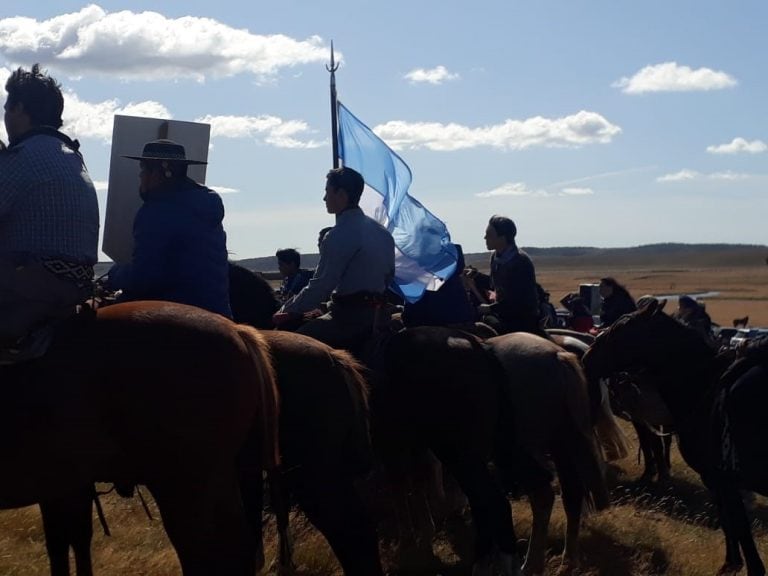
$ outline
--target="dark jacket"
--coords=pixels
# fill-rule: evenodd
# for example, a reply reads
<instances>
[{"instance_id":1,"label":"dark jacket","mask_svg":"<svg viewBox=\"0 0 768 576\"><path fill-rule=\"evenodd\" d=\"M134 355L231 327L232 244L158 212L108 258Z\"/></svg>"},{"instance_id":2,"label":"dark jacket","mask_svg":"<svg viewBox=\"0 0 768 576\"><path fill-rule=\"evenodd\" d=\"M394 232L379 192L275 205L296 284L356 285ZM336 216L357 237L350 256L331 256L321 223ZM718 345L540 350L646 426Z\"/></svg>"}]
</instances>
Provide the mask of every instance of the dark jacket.
<instances>
[{"instance_id":1,"label":"dark jacket","mask_svg":"<svg viewBox=\"0 0 768 576\"><path fill-rule=\"evenodd\" d=\"M616 292L603 300L601 306L600 318L602 327L607 327L611 325L622 316L636 311L637 307L631 297L621 292Z\"/></svg>"},{"instance_id":2,"label":"dark jacket","mask_svg":"<svg viewBox=\"0 0 768 576\"><path fill-rule=\"evenodd\" d=\"M230 317L228 267L226 237L223 227L224 208L220 196L211 190L187 178L180 182L174 182L146 194L142 205L136 215L133 228L134 244L131 264L116 265L110 270L108 288L124 290L122 300L164 300L197 306Z\"/></svg>"},{"instance_id":3,"label":"dark jacket","mask_svg":"<svg viewBox=\"0 0 768 576\"><path fill-rule=\"evenodd\" d=\"M421 299L414 303L410 303L406 301L402 315L402 319L405 326L444 326L473 323L476 319L475 310L464 287L461 276L463 269L458 267L455 271L437 291L425 291Z\"/></svg>"},{"instance_id":4,"label":"dark jacket","mask_svg":"<svg viewBox=\"0 0 768 576\"><path fill-rule=\"evenodd\" d=\"M492 313L503 320L509 320L519 318L534 318L538 323L539 313L539 306L534 265L526 253L511 246L506 252L499 256L494 252L491 257L491 277L496 296L496 301L491 307Z\"/></svg>"}]
</instances>

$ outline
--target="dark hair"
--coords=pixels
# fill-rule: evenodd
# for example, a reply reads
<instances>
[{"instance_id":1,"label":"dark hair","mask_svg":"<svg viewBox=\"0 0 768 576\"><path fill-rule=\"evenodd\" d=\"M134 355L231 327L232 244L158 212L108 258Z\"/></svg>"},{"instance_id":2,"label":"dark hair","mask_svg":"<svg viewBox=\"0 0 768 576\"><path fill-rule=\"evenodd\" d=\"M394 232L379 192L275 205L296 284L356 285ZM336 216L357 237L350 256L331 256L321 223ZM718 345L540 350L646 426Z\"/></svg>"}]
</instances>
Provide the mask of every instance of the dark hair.
<instances>
[{"instance_id":1,"label":"dark hair","mask_svg":"<svg viewBox=\"0 0 768 576\"><path fill-rule=\"evenodd\" d=\"M688 295L683 295L678 298L678 304L680 307L694 309L698 308L700 306L696 300Z\"/></svg>"},{"instance_id":2,"label":"dark hair","mask_svg":"<svg viewBox=\"0 0 768 576\"><path fill-rule=\"evenodd\" d=\"M635 302L628 290L613 277L605 277L600 279L600 284L604 284L610 287L615 295L619 296L623 296L627 298L633 302Z\"/></svg>"},{"instance_id":3,"label":"dark hair","mask_svg":"<svg viewBox=\"0 0 768 576\"><path fill-rule=\"evenodd\" d=\"M321 244L327 234L334 227L324 227L319 231L318 238L318 246Z\"/></svg>"},{"instance_id":4,"label":"dark hair","mask_svg":"<svg viewBox=\"0 0 768 576\"><path fill-rule=\"evenodd\" d=\"M330 170L327 175L327 180L330 185L337 188L343 188L347 193L350 205L357 206L363 191L365 184L363 177L356 171L348 167L341 167Z\"/></svg>"},{"instance_id":5,"label":"dark hair","mask_svg":"<svg viewBox=\"0 0 768 576\"><path fill-rule=\"evenodd\" d=\"M277 260L280 262L284 262L290 264L295 264L298 268L300 265L300 255L297 250L292 248L286 249L279 249L276 253Z\"/></svg>"},{"instance_id":6,"label":"dark hair","mask_svg":"<svg viewBox=\"0 0 768 576\"><path fill-rule=\"evenodd\" d=\"M40 71L40 65L35 63L29 72L20 67L10 74L5 87L8 94L6 105L7 109L11 109L19 104L23 105L24 112L28 115L33 126L50 126L57 129L62 126L62 116L64 104L60 85L55 79Z\"/></svg>"},{"instance_id":7,"label":"dark hair","mask_svg":"<svg viewBox=\"0 0 768 576\"><path fill-rule=\"evenodd\" d=\"M489 221L489 225L494 228L495 232L499 235L505 237L508 243L514 244L517 231L514 221L507 217L499 215L493 215Z\"/></svg>"}]
</instances>

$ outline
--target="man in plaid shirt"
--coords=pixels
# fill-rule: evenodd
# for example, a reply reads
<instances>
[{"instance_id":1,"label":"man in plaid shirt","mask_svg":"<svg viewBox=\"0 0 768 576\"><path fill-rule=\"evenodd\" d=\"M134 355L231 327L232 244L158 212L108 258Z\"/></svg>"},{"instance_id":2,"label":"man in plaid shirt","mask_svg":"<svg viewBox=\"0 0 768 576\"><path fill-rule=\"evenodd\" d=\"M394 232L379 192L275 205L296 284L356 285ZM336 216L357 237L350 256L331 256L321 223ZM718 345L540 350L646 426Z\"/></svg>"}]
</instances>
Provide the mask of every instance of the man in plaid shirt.
<instances>
[{"instance_id":1,"label":"man in plaid shirt","mask_svg":"<svg viewBox=\"0 0 768 576\"><path fill-rule=\"evenodd\" d=\"M78 149L80 144L58 131L62 124L63 98L59 84L35 65L29 71L20 68L13 72L6 83L5 124L9 140L8 148L0 152L0 347L12 347L21 339L35 329L73 312L74 306L90 296L94 266L97 260L99 220L96 192Z\"/></svg>"}]
</instances>

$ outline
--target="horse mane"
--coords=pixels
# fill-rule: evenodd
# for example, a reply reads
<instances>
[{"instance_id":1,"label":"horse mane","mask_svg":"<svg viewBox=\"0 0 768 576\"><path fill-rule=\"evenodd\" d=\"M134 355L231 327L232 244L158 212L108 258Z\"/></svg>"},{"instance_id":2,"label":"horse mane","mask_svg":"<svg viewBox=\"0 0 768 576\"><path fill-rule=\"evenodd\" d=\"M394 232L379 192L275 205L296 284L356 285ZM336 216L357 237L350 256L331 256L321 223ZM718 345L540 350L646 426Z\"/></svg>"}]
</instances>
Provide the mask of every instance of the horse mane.
<instances>
[{"instance_id":1,"label":"horse mane","mask_svg":"<svg viewBox=\"0 0 768 576\"><path fill-rule=\"evenodd\" d=\"M269 345L261 334L256 329L239 323L236 328L238 334L247 348L254 367L258 375L253 384L256 388L256 394L258 398L258 413L255 421L259 427L257 431L260 435L262 462L265 469L269 470L278 466L280 462L280 456L278 434L279 397L276 374Z\"/></svg>"},{"instance_id":2,"label":"horse mane","mask_svg":"<svg viewBox=\"0 0 768 576\"><path fill-rule=\"evenodd\" d=\"M261 275L233 262L229 262L229 274L230 304L235 322L251 325L256 328L265 329L273 329L272 315L279 309L280 304L270 284Z\"/></svg>"}]
</instances>

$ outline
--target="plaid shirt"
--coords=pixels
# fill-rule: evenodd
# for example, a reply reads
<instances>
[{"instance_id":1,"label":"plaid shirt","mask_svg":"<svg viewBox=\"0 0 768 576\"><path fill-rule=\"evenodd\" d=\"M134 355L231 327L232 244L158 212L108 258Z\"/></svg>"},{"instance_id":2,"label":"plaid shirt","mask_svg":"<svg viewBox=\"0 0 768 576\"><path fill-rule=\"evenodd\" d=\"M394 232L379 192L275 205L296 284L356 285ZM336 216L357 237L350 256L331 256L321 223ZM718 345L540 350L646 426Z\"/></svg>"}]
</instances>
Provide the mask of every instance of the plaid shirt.
<instances>
[{"instance_id":1,"label":"plaid shirt","mask_svg":"<svg viewBox=\"0 0 768 576\"><path fill-rule=\"evenodd\" d=\"M99 221L98 206L95 189L75 144L62 134L50 129L40 129L24 137L7 150L0 153L0 254L37 260L58 259L73 263L94 264L97 260Z\"/></svg>"}]
</instances>

